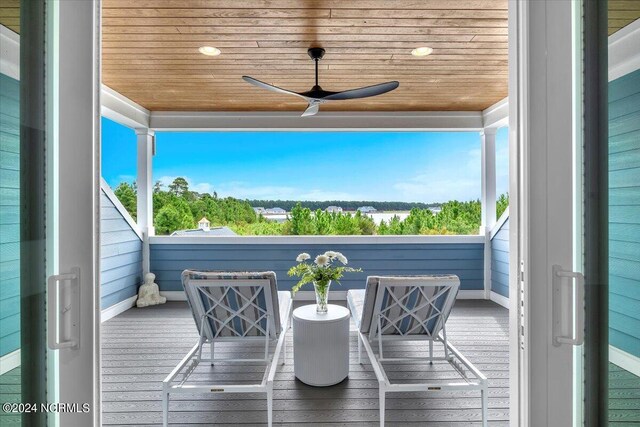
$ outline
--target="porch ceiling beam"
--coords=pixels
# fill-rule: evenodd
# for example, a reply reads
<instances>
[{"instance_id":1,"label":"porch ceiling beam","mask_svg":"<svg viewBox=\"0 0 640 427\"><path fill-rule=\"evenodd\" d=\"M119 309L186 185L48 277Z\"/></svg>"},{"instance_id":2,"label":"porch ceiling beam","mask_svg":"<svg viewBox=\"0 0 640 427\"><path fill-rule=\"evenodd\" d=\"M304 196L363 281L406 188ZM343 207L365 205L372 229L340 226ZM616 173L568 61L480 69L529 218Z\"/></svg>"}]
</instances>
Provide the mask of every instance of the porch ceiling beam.
<instances>
[{"instance_id":1,"label":"porch ceiling beam","mask_svg":"<svg viewBox=\"0 0 640 427\"><path fill-rule=\"evenodd\" d=\"M131 128L148 128L150 119L150 111L136 103L114 90L103 84L101 87L101 115Z\"/></svg>"},{"instance_id":2,"label":"porch ceiling beam","mask_svg":"<svg viewBox=\"0 0 640 427\"><path fill-rule=\"evenodd\" d=\"M639 19L630 24L611 35L608 40L608 56L609 82L640 68L640 19Z\"/></svg>"},{"instance_id":3,"label":"porch ceiling beam","mask_svg":"<svg viewBox=\"0 0 640 427\"><path fill-rule=\"evenodd\" d=\"M371 131L480 131L483 127L482 112L324 112L310 118L301 118L299 112L161 112L152 111L150 118L150 128L159 131L200 131L213 130L236 131L294 131L299 130L312 131L360 131L364 130Z\"/></svg>"},{"instance_id":4,"label":"porch ceiling beam","mask_svg":"<svg viewBox=\"0 0 640 427\"><path fill-rule=\"evenodd\" d=\"M509 109L508 97L489 107L482 112L483 122L483 126L486 130L486 128L498 128L503 127L508 125Z\"/></svg>"}]
</instances>

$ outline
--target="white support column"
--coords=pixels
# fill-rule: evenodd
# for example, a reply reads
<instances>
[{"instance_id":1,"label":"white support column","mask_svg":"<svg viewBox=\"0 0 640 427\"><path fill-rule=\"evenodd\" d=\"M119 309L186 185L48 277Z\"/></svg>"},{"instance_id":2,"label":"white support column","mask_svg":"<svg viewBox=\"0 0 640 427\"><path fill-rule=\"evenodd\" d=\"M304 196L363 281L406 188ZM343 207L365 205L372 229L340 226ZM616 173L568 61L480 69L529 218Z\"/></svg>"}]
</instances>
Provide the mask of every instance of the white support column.
<instances>
[{"instance_id":1,"label":"white support column","mask_svg":"<svg viewBox=\"0 0 640 427\"><path fill-rule=\"evenodd\" d=\"M480 132L481 140L481 160L482 164L481 177L481 184L482 188L481 195L482 219L481 226L483 231L489 231L496 224L496 156L495 143L497 128L486 128Z\"/></svg>"},{"instance_id":2,"label":"white support column","mask_svg":"<svg viewBox=\"0 0 640 427\"><path fill-rule=\"evenodd\" d=\"M155 235L153 224L153 192L152 169L152 161L154 153L155 135L152 130L145 128L136 128L137 142L137 223L143 234L143 274L147 274L150 270L149 237Z\"/></svg>"},{"instance_id":3,"label":"white support column","mask_svg":"<svg viewBox=\"0 0 640 427\"><path fill-rule=\"evenodd\" d=\"M490 299L491 283L491 241L490 237L491 231L496 222L496 160L495 141L497 130L496 128L486 128L480 132L481 140L481 224L480 233L485 235L484 256L484 293L485 299Z\"/></svg>"}]
</instances>

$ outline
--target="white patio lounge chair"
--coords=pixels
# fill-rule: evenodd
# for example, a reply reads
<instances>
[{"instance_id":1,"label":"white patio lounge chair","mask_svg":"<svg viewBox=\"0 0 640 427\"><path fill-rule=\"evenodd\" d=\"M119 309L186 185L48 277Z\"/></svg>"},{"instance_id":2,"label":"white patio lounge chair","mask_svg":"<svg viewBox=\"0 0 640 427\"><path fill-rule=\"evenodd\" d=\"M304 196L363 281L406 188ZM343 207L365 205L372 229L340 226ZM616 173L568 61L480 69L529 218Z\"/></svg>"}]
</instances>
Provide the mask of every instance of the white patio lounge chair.
<instances>
[{"instance_id":1,"label":"white patio lounge chair","mask_svg":"<svg viewBox=\"0 0 640 427\"><path fill-rule=\"evenodd\" d=\"M272 426L273 400L273 382L281 350L283 350L283 364L286 356L285 334L288 328L292 305L291 293L287 291L278 291L275 272L204 272L185 270L182 274L182 282L200 337L197 343L167 377L163 382L162 398L163 416L163 425L168 426L168 409L170 393L221 393L225 392L240 393L250 393L263 392L267 393L268 426ZM200 380L196 383L188 383L189 377L196 369L201 361L212 364L231 363L261 362L265 364L265 372L260 383L252 384L237 384L205 383ZM244 344L257 342L264 341L264 357L255 359L247 358L214 358L214 346L221 342L232 342ZM210 344L210 359L201 357L204 344ZM275 350L271 350L271 343L275 343Z\"/></svg>"},{"instance_id":2,"label":"white patio lounge chair","mask_svg":"<svg viewBox=\"0 0 640 427\"><path fill-rule=\"evenodd\" d=\"M363 343L379 383L380 426L384 426L385 412L385 394L392 392L433 392L469 389L481 391L482 418L483 426L487 426L487 394L488 386L486 377L465 358L447 340L445 325L459 289L459 278L454 275L441 275L437 276L394 276L386 277L368 276L365 290L349 290L347 295L348 304L358 330L358 357L361 364L361 350ZM400 362L403 361L426 362L447 361L461 377L461 381L454 383L439 381L400 383L389 381L382 362ZM429 341L429 356L415 357L385 357L383 351L383 342ZM444 356L434 357L433 348L434 342L442 343L444 350ZM377 355L373 350L375 342L377 349Z\"/></svg>"}]
</instances>

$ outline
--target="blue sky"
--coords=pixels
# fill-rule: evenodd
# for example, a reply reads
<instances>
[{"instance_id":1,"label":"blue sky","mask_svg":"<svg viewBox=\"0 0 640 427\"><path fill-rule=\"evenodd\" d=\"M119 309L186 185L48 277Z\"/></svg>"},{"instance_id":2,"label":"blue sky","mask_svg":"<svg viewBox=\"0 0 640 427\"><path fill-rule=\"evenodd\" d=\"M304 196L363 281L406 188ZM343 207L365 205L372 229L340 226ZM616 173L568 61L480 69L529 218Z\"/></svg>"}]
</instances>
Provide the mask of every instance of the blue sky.
<instances>
[{"instance_id":1,"label":"blue sky","mask_svg":"<svg viewBox=\"0 0 640 427\"><path fill-rule=\"evenodd\" d=\"M156 134L157 151L153 166L154 181L159 180L166 185L178 176L186 177L194 191L205 192L217 191L219 196L231 196L244 199L351 200L430 202L479 199L480 195L480 136L475 132L249 132L224 132L190 133L165 132ZM113 188L123 181L134 182L136 170L136 138L133 130L103 118L102 175ZM507 131L501 128L497 138L497 193L507 192L508 182Z\"/></svg>"}]
</instances>

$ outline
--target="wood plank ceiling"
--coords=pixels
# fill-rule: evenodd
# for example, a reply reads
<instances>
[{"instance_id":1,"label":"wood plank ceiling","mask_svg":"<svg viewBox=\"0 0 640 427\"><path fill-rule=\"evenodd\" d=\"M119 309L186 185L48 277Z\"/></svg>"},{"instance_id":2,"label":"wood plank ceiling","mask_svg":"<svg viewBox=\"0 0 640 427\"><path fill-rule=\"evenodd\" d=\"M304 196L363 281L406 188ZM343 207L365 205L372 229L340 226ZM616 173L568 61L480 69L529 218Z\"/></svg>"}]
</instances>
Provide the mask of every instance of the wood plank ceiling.
<instances>
[{"instance_id":1,"label":"wood plank ceiling","mask_svg":"<svg viewBox=\"0 0 640 427\"><path fill-rule=\"evenodd\" d=\"M609 0L608 5L608 34L610 35L638 19L640 19L640 0Z\"/></svg>"},{"instance_id":2,"label":"wood plank ceiling","mask_svg":"<svg viewBox=\"0 0 640 427\"><path fill-rule=\"evenodd\" d=\"M314 66L305 54L309 46L325 46L328 54L321 63L320 80L326 90L340 90L396 79L402 84L397 91L375 98L329 104L323 110L381 111L480 110L503 98L507 92L507 0L124 0L103 0L103 79L106 84L151 110L274 111L300 111L305 102L253 88L239 79L244 74L297 91L308 90L312 84ZM609 35L640 18L640 0L609 0ZM0 5L0 24L20 33L20 0L1 0ZM409 54L412 48L423 45L435 48L431 56L416 59ZM214 45L224 52L218 57L205 57L196 50L202 45Z\"/></svg>"},{"instance_id":3,"label":"wood plank ceiling","mask_svg":"<svg viewBox=\"0 0 640 427\"><path fill-rule=\"evenodd\" d=\"M309 90L313 84L313 64L305 51L312 46L324 47L328 52L320 64L320 83L325 90L342 90L394 80L400 81L400 89L381 96L359 100L334 102L323 106L323 110L346 111L401 111L482 110L507 96L507 0L143 0L103 0L103 80L105 84L151 110L264 111L302 111L306 105L304 100L255 88L241 80L243 74L295 91ZM411 50L420 45L434 48L433 55L420 58L411 56ZM220 56L210 57L199 54L198 48L205 45L218 47L223 52Z\"/></svg>"}]
</instances>

